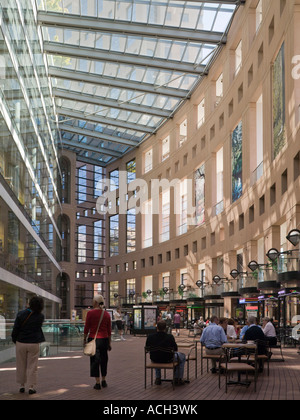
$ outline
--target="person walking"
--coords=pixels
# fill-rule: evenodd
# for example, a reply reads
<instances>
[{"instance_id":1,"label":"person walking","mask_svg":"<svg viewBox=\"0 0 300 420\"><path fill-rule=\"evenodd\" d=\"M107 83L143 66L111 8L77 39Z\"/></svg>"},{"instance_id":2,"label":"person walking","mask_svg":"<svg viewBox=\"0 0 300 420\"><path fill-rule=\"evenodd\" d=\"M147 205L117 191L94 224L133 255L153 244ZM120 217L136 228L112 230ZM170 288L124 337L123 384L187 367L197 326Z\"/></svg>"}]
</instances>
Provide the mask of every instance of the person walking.
<instances>
[{"instance_id":1,"label":"person walking","mask_svg":"<svg viewBox=\"0 0 300 420\"><path fill-rule=\"evenodd\" d=\"M102 385L103 388L107 387L106 377L107 375L108 355L108 351L111 351L111 319L109 314L103 309L104 299L102 295L96 295L93 299L93 309L88 312L87 315L84 328L84 345L95 337L100 320L103 312L102 322L101 321L96 338L96 354L90 357L90 376L95 378L95 382L94 389L100 390ZM102 380L100 385L100 369Z\"/></svg>"},{"instance_id":2,"label":"person walking","mask_svg":"<svg viewBox=\"0 0 300 420\"><path fill-rule=\"evenodd\" d=\"M176 313L174 316L174 326L176 330L176 336L179 336L180 334L180 323L181 319L180 314L181 313L177 312Z\"/></svg>"},{"instance_id":3,"label":"person walking","mask_svg":"<svg viewBox=\"0 0 300 420\"><path fill-rule=\"evenodd\" d=\"M119 306L116 311L114 313L114 320L116 321L116 325L118 330L118 332L122 341L126 341L126 340L123 335L124 331L123 330L123 316L121 312L121 308Z\"/></svg>"},{"instance_id":4,"label":"person walking","mask_svg":"<svg viewBox=\"0 0 300 420\"><path fill-rule=\"evenodd\" d=\"M11 336L13 341L16 345L16 375L17 381L20 385L19 391L24 394L25 390L25 385L29 384L29 394L36 394L38 360L40 353L40 343L46 341L42 329L42 325L44 321L44 316L42 313L44 306L43 298L35 296L30 299L29 308L21 311L17 314Z\"/></svg>"}]
</instances>

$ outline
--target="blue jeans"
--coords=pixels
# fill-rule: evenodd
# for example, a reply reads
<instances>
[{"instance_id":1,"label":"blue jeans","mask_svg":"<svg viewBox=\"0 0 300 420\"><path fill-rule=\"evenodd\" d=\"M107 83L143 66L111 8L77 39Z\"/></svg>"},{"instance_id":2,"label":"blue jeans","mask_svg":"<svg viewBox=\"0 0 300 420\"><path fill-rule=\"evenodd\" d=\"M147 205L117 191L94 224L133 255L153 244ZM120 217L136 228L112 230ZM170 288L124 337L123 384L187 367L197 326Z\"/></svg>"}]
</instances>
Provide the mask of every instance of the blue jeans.
<instances>
[{"instance_id":1,"label":"blue jeans","mask_svg":"<svg viewBox=\"0 0 300 420\"><path fill-rule=\"evenodd\" d=\"M186 355L182 353L179 352L175 352L175 360L179 362L175 369L175 378L180 379L182 379L184 374L184 366L186 359ZM155 371L156 374L156 378L161 378L161 369L156 368Z\"/></svg>"}]
</instances>

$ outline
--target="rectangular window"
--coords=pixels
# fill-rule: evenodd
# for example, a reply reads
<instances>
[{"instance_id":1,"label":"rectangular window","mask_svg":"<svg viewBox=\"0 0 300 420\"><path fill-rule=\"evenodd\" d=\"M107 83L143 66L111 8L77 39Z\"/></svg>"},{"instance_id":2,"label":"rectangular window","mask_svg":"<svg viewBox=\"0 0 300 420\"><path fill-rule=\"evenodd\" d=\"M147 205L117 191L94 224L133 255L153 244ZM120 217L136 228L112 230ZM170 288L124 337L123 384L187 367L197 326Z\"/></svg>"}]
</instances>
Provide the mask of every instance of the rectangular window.
<instances>
[{"instance_id":1,"label":"rectangular window","mask_svg":"<svg viewBox=\"0 0 300 420\"><path fill-rule=\"evenodd\" d=\"M215 215L217 215L223 211L223 146L216 154L216 198Z\"/></svg>"},{"instance_id":2,"label":"rectangular window","mask_svg":"<svg viewBox=\"0 0 300 420\"><path fill-rule=\"evenodd\" d=\"M127 183L129 183L135 180L136 178L136 160L134 159L132 160L126 164L127 178Z\"/></svg>"},{"instance_id":3,"label":"rectangular window","mask_svg":"<svg viewBox=\"0 0 300 420\"><path fill-rule=\"evenodd\" d=\"M242 40L241 40L238 45L235 51L235 76L237 75L241 68L242 64Z\"/></svg>"},{"instance_id":4,"label":"rectangular window","mask_svg":"<svg viewBox=\"0 0 300 420\"><path fill-rule=\"evenodd\" d=\"M101 183L103 176L103 168L98 166L94 166L94 197L96 198L102 195L102 188L103 190L102 181Z\"/></svg>"},{"instance_id":5,"label":"rectangular window","mask_svg":"<svg viewBox=\"0 0 300 420\"><path fill-rule=\"evenodd\" d=\"M117 281L113 281L109 283L109 305L110 307L115 306L117 306L118 302L119 282Z\"/></svg>"},{"instance_id":6,"label":"rectangular window","mask_svg":"<svg viewBox=\"0 0 300 420\"><path fill-rule=\"evenodd\" d=\"M263 97L262 94L256 103L256 170L257 174L256 175L256 179L258 179L262 176L263 172Z\"/></svg>"},{"instance_id":7,"label":"rectangular window","mask_svg":"<svg viewBox=\"0 0 300 420\"><path fill-rule=\"evenodd\" d=\"M170 140L169 136L162 140L161 148L162 146L162 158L161 160L163 161L169 157L170 151Z\"/></svg>"},{"instance_id":8,"label":"rectangular window","mask_svg":"<svg viewBox=\"0 0 300 420\"><path fill-rule=\"evenodd\" d=\"M180 148L187 139L187 120L185 120L180 124L179 129L179 146Z\"/></svg>"},{"instance_id":9,"label":"rectangular window","mask_svg":"<svg viewBox=\"0 0 300 420\"><path fill-rule=\"evenodd\" d=\"M256 32L258 31L261 25L262 21L262 0L259 0L259 1L256 8Z\"/></svg>"},{"instance_id":10,"label":"rectangular window","mask_svg":"<svg viewBox=\"0 0 300 420\"><path fill-rule=\"evenodd\" d=\"M81 225L79 226L78 226L77 245L77 255L78 263L81 263L86 261L86 227L85 225Z\"/></svg>"},{"instance_id":11,"label":"rectangular window","mask_svg":"<svg viewBox=\"0 0 300 420\"><path fill-rule=\"evenodd\" d=\"M149 149L144 155L144 173L146 173L152 170L153 164L153 153L152 149Z\"/></svg>"},{"instance_id":12,"label":"rectangular window","mask_svg":"<svg viewBox=\"0 0 300 420\"><path fill-rule=\"evenodd\" d=\"M150 200L144 203L143 204L143 212L142 216L143 226L143 247L146 248L152 246L153 239L152 226L153 228L152 217L152 200Z\"/></svg>"},{"instance_id":13,"label":"rectangular window","mask_svg":"<svg viewBox=\"0 0 300 420\"><path fill-rule=\"evenodd\" d=\"M137 209L133 208L127 211L127 233L126 231L127 237L127 253L132 252L136 250L136 210Z\"/></svg>"},{"instance_id":14,"label":"rectangular window","mask_svg":"<svg viewBox=\"0 0 300 420\"><path fill-rule=\"evenodd\" d=\"M102 258L104 258L103 251L103 221L101 220L97 220L99 221L94 222L94 259L96 260Z\"/></svg>"},{"instance_id":15,"label":"rectangular window","mask_svg":"<svg viewBox=\"0 0 300 420\"><path fill-rule=\"evenodd\" d=\"M110 185L110 191L113 191L119 188L119 170L117 169L109 173Z\"/></svg>"},{"instance_id":16,"label":"rectangular window","mask_svg":"<svg viewBox=\"0 0 300 420\"><path fill-rule=\"evenodd\" d=\"M87 201L87 181L86 177L87 169L86 165L83 166L77 169L77 197L78 203L82 203L86 201Z\"/></svg>"},{"instance_id":17,"label":"rectangular window","mask_svg":"<svg viewBox=\"0 0 300 420\"><path fill-rule=\"evenodd\" d=\"M181 235L187 232L187 179L185 179L180 182L179 210L179 214L177 220L178 220L177 231L177 235Z\"/></svg>"},{"instance_id":18,"label":"rectangular window","mask_svg":"<svg viewBox=\"0 0 300 420\"><path fill-rule=\"evenodd\" d=\"M169 291L170 285L170 273L168 272L166 272L162 274L162 288L167 288Z\"/></svg>"},{"instance_id":19,"label":"rectangular window","mask_svg":"<svg viewBox=\"0 0 300 420\"><path fill-rule=\"evenodd\" d=\"M194 174L195 190L195 206L196 210L195 214L196 220L195 219L196 225L197 226L199 226L205 222L205 165L204 163L201 167L196 170Z\"/></svg>"},{"instance_id":20,"label":"rectangular window","mask_svg":"<svg viewBox=\"0 0 300 420\"><path fill-rule=\"evenodd\" d=\"M203 124L205 120L205 99L203 99L199 104L197 108L197 128L198 128L203 125Z\"/></svg>"},{"instance_id":21,"label":"rectangular window","mask_svg":"<svg viewBox=\"0 0 300 420\"><path fill-rule=\"evenodd\" d=\"M135 279L127 279L126 282L126 291L127 303L134 303L135 299L136 287L136 283Z\"/></svg>"},{"instance_id":22,"label":"rectangular window","mask_svg":"<svg viewBox=\"0 0 300 420\"><path fill-rule=\"evenodd\" d=\"M162 192L160 197L161 199L160 224L160 242L162 242L166 241L170 239L170 189L167 190Z\"/></svg>"},{"instance_id":23,"label":"rectangular window","mask_svg":"<svg viewBox=\"0 0 300 420\"><path fill-rule=\"evenodd\" d=\"M223 73L221 73L219 77L216 81L216 105L218 105L223 96Z\"/></svg>"},{"instance_id":24,"label":"rectangular window","mask_svg":"<svg viewBox=\"0 0 300 420\"><path fill-rule=\"evenodd\" d=\"M119 215L115 215L110 217L110 223L109 230L110 228L109 237L109 253L110 257L115 256L119 254Z\"/></svg>"}]
</instances>

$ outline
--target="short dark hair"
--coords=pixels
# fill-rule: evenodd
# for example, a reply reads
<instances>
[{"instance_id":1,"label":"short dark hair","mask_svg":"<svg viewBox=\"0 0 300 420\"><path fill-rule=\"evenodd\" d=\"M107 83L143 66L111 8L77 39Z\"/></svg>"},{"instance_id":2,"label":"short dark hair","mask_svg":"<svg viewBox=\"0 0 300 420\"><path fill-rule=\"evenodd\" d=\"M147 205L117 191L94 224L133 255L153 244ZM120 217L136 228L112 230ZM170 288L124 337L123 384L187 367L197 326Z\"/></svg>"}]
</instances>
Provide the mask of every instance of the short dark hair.
<instances>
[{"instance_id":1,"label":"short dark hair","mask_svg":"<svg viewBox=\"0 0 300 420\"><path fill-rule=\"evenodd\" d=\"M167 325L165 321L160 321L157 323L157 327L158 331L160 331L161 332L166 330Z\"/></svg>"},{"instance_id":2,"label":"short dark hair","mask_svg":"<svg viewBox=\"0 0 300 420\"><path fill-rule=\"evenodd\" d=\"M35 296L31 298L29 303L29 307L32 311L37 313L41 313L44 307L44 302L42 298L37 296Z\"/></svg>"}]
</instances>

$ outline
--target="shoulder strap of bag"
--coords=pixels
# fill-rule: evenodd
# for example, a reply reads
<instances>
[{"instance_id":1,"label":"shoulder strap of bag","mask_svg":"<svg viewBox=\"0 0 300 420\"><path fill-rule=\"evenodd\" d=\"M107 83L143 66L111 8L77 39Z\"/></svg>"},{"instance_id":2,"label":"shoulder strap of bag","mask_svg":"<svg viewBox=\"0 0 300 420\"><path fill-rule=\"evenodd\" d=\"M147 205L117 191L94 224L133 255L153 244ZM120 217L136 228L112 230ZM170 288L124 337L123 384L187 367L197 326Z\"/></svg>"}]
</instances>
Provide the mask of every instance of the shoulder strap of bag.
<instances>
[{"instance_id":1,"label":"shoulder strap of bag","mask_svg":"<svg viewBox=\"0 0 300 420\"><path fill-rule=\"evenodd\" d=\"M95 336L96 339L98 332L98 331L102 321L104 314L104 309L102 309L102 311L99 321L97 329Z\"/></svg>"},{"instance_id":2,"label":"shoulder strap of bag","mask_svg":"<svg viewBox=\"0 0 300 420\"><path fill-rule=\"evenodd\" d=\"M21 327L23 327L32 314L34 312L30 311L30 313L27 317L23 322L21 325Z\"/></svg>"}]
</instances>

